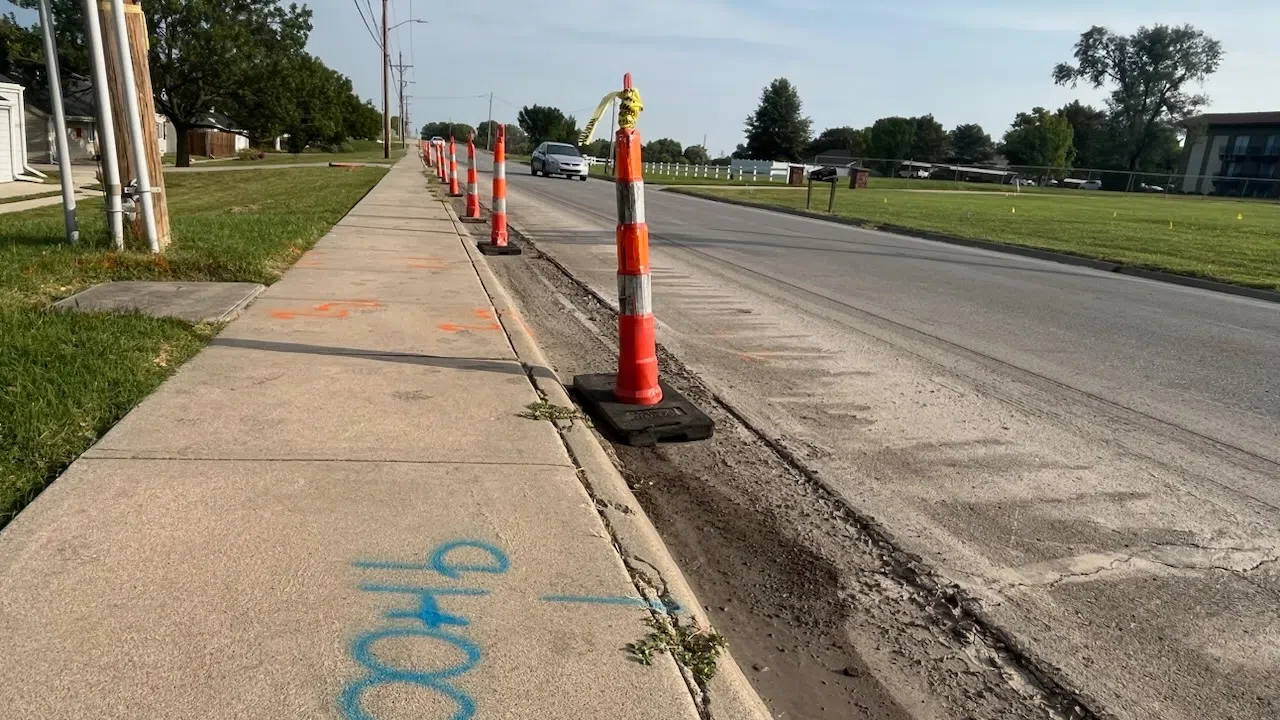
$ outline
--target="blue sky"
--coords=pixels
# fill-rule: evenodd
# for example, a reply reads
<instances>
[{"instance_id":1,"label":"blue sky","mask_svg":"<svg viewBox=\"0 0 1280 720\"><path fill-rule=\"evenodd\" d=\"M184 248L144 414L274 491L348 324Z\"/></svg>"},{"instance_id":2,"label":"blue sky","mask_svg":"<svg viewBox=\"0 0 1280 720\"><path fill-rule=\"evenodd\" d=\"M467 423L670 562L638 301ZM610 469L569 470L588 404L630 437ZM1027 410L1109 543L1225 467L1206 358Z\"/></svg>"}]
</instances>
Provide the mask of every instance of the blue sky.
<instances>
[{"instance_id":1,"label":"blue sky","mask_svg":"<svg viewBox=\"0 0 1280 720\"><path fill-rule=\"evenodd\" d=\"M604 94L620 86L623 72L631 71L646 103L639 128L647 139L671 136L686 145L701 142L705 133L712 154L731 151L742 139L742 121L756 107L761 89L774 77L785 76L797 85L815 130L840 125L866 126L881 116L933 114L947 127L974 121L998 138L1017 112L1039 105L1056 108L1075 98L1099 104L1100 91L1054 87L1049 75L1055 63L1069 59L1079 34L1095 23L1126 33L1145 23L1192 23L1222 41L1227 54L1221 70L1205 85L1215 111L1280 110L1280 44L1275 40L1280 21L1280 4L1272 0L1231 0L1230 9L1200 0L891 0L477 0L463 3L434 0L392 0L393 23L413 17L431 20L429 25L406 25L394 33L392 47L411 63L412 121L453 120L474 124L488 116L488 92L495 93L494 118L512 123L521 104L551 104L577 115L581 123ZM372 99L380 95L379 51L363 27L355 0L310 0L316 19L309 50L352 78L359 93Z\"/></svg>"}]
</instances>

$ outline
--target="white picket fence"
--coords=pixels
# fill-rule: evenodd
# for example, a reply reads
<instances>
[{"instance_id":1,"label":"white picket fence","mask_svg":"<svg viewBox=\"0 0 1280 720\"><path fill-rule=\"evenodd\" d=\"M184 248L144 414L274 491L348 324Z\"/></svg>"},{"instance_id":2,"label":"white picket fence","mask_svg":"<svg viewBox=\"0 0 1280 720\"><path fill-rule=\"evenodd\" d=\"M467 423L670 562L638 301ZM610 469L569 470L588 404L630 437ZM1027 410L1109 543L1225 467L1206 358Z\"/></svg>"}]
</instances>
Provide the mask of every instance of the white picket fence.
<instances>
[{"instance_id":1,"label":"white picket fence","mask_svg":"<svg viewBox=\"0 0 1280 720\"><path fill-rule=\"evenodd\" d=\"M731 180L743 182L786 182L786 163L777 163L781 168L771 168L767 162L748 167L744 166L734 167L719 165L695 165L684 163L672 163L644 162L642 169L646 176L660 176L716 180ZM584 159L589 165L610 166L610 159L586 155Z\"/></svg>"}]
</instances>

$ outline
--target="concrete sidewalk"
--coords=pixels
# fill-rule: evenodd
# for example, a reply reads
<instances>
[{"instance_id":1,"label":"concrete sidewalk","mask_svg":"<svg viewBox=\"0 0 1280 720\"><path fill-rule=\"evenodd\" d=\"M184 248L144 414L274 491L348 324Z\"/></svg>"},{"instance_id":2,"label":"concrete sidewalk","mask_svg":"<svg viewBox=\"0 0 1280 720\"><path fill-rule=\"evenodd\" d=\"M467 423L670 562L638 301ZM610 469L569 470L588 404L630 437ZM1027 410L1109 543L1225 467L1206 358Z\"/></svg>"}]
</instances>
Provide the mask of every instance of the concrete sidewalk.
<instances>
[{"instance_id":1,"label":"concrete sidewalk","mask_svg":"<svg viewBox=\"0 0 1280 720\"><path fill-rule=\"evenodd\" d=\"M646 621L691 623L701 609L601 447L582 425L519 417L542 393L560 405L568 400L455 215L428 194L417 157L400 162L320 243L211 344L105 436L0 534L0 718L450 718L762 718L768 716L727 654L706 695L667 654L645 667L623 649L651 631Z\"/></svg>"}]
</instances>

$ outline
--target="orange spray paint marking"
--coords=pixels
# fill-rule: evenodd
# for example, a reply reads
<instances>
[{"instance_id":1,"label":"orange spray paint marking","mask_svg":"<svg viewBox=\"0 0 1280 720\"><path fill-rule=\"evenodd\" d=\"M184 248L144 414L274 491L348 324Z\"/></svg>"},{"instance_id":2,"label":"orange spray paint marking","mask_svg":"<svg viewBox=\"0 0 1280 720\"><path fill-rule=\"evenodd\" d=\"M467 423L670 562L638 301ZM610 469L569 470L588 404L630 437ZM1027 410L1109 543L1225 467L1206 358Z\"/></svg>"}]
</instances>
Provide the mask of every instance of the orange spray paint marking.
<instances>
[{"instance_id":1,"label":"orange spray paint marking","mask_svg":"<svg viewBox=\"0 0 1280 720\"><path fill-rule=\"evenodd\" d=\"M439 330L452 333L468 331L500 331L501 327L497 322L480 325L450 323L443 323L437 326Z\"/></svg>"},{"instance_id":2,"label":"orange spray paint marking","mask_svg":"<svg viewBox=\"0 0 1280 720\"><path fill-rule=\"evenodd\" d=\"M375 300L351 300L349 301L334 301L319 304L307 309L285 309L273 310L271 316L277 319L292 320L298 318L342 319L349 317L352 309L363 310L382 308L383 304Z\"/></svg>"}]
</instances>

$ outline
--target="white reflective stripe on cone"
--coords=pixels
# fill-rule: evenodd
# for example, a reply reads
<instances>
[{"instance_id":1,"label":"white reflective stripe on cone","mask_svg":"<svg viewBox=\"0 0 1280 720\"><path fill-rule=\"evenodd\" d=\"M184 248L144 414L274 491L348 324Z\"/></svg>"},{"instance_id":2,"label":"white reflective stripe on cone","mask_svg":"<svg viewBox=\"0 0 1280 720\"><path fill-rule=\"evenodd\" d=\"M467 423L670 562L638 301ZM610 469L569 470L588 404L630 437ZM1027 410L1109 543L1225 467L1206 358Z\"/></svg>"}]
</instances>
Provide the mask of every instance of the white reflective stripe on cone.
<instances>
[{"instance_id":1,"label":"white reflective stripe on cone","mask_svg":"<svg viewBox=\"0 0 1280 720\"><path fill-rule=\"evenodd\" d=\"M493 214L497 214L506 215L506 197L493 198Z\"/></svg>"},{"instance_id":2,"label":"white reflective stripe on cone","mask_svg":"<svg viewBox=\"0 0 1280 720\"><path fill-rule=\"evenodd\" d=\"M616 189L618 220L619 224L634 224L645 223L644 186L643 179L634 181L616 181Z\"/></svg>"},{"instance_id":3,"label":"white reflective stripe on cone","mask_svg":"<svg viewBox=\"0 0 1280 720\"><path fill-rule=\"evenodd\" d=\"M636 316L652 315L652 304L651 279L649 273L641 275L617 275L618 286L619 310L621 315Z\"/></svg>"},{"instance_id":4,"label":"white reflective stripe on cone","mask_svg":"<svg viewBox=\"0 0 1280 720\"><path fill-rule=\"evenodd\" d=\"M494 171L494 179L506 179L505 168L505 162L495 164Z\"/></svg>"}]
</instances>

